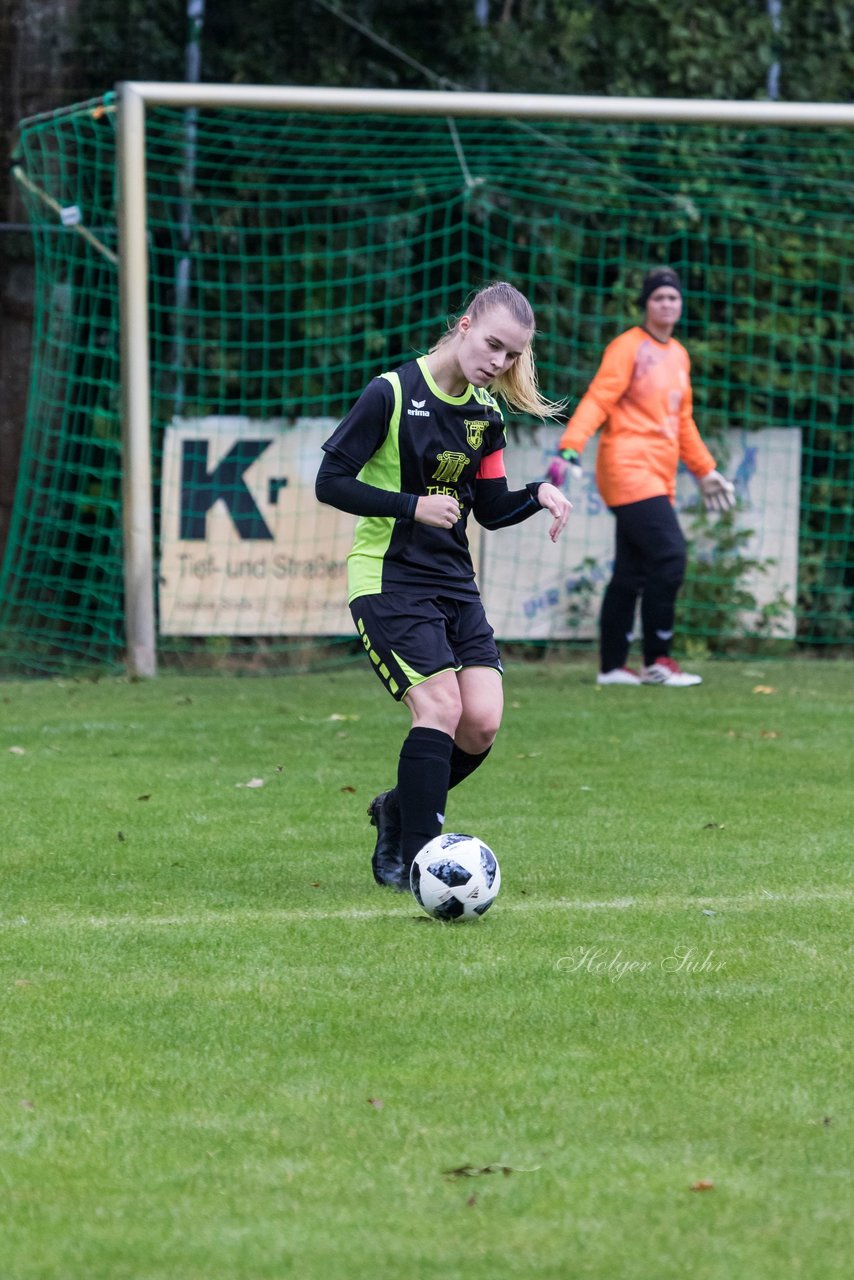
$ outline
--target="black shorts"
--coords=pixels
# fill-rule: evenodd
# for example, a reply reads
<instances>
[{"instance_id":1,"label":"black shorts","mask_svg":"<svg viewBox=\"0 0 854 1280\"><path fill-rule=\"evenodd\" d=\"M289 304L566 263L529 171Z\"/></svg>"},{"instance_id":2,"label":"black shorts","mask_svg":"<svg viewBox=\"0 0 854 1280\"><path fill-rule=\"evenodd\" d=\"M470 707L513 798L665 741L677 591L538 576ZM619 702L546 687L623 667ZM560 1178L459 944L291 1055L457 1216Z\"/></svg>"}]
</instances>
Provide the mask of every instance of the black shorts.
<instances>
[{"instance_id":1,"label":"black shorts","mask_svg":"<svg viewBox=\"0 0 854 1280\"><path fill-rule=\"evenodd\" d=\"M470 666L489 667L502 672L500 656L493 632L479 598L459 599L444 597L429 599L406 593L382 593L356 597L349 606L359 635L378 675L395 699L401 700L411 688L446 670L456 671Z\"/></svg>"}]
</instances>

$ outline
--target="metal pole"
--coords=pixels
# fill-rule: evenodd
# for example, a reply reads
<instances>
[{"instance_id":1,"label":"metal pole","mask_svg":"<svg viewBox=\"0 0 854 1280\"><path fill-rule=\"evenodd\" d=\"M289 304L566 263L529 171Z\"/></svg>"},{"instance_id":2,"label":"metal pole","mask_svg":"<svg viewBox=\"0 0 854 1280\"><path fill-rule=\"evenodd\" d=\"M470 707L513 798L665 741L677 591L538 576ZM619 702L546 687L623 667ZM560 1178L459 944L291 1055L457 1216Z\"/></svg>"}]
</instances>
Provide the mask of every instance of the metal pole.
<instances>
[{"instance_id":1,"label":"metal pole","mask_svg":"<svg viewBox=\"0 0 854 1280\"><path fill-rule=\"evenodd\" d=\"M150 677L156 674L154 595L149 360L148 355L148 259L146 226L145 99L132 84L120 86L118 113L118 175L119 273L122 397L123 516L127 665L132 675Z\"/></svg>"},{"instance_id":2,"label":"metal pole","mask_svg":"<svg viewBox=\"0 0 854 1280\"><path fill-rule=\"evenodd\" d=\"M779 41L782 13L782 0L767 0L767 11L770 19L773 35L772 44L773 60L768 69L767 78L767 96L772 101L777 101L779 97L779 91L781 67L779 56Z\"/></svg>"},{"instance_id":3,"label":"metal pole","mask_svg":"<svg viewBox=\"0 0 854 1280\"><path fill-rule=\"evenodd\" d=\"M185 343L186 313L189 300L192 266L190 251L192 236L192 200L196 169L198 109L191 106L186 112L185 125L184 160L181 177L180 224L179 231L182 253L176 269L176 299L174 323L173 366L175 370L175 412L180 415L183 411L185 396ZM205 0L188 0L187 7L188 32L185 60L186 81L192 84L199 83L201 68L201 35L205 11Z\"/></svg>"},{"instance_id":4,"label":"metal pole","mask_svg":"<svg viewBox=\"0 0 854 1280\"><path fill-rule=\"evenodd\" d=\"M489 88L485 56L485 48L483 38L478 43L476 84L478 90L485 91ZM486 32L489 22L489 0L474 0L474 15L476 24L482 34Z\"/></svg>"}]
</instances>

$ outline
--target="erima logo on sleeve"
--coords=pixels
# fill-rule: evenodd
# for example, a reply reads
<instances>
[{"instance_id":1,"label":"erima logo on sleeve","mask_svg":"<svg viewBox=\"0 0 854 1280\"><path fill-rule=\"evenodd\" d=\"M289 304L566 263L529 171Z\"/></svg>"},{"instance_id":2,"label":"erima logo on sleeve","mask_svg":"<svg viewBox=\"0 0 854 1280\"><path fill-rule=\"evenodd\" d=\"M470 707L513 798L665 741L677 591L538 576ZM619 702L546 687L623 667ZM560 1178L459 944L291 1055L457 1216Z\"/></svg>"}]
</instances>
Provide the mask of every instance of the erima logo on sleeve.
<instances>
[{"instance_id":1,"label":"erima logo on sleeve","mask_svg":"<svg viewBox=\"0 0 854 1280\"><path fill-rule=\"evenodd\" d=\"M413 398L411 401L411 407L407 409L408 416L415 416L430 417L430 412L424 408L427 400L417 400Z\"/></svg>"}]
</instances>

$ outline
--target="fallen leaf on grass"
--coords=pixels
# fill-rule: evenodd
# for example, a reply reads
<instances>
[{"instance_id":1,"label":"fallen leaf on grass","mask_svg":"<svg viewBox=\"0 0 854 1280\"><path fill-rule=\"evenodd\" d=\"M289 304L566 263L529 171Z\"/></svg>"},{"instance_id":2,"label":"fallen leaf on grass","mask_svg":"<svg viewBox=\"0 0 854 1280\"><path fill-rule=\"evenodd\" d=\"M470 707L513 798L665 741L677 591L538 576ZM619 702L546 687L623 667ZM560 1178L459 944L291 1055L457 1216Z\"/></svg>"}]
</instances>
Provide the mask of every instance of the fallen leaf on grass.
<instances>
[{"instance_id":1,"label":"fallen leaf on grass","mask_svg":"<svg viewBox=\"0 0 854 1280\"><path fill-rule=\"evenodd\" d=\"M451 1169L447 1169L443 1171L443 1175L452 1179L458 1179L464 1177L473 1177L500 1172L507 1176L513 1171L510 1166L497 1165L480 1166L466 1165Z\"/></svg>"},{"instance_id":2,"label":"fallen leaf on grass","mask_svg":"<svg viewBox=\"0 0 854 1280\"><path fill-rule=\"evenodd\" d=\"M258 778L251 778L250 780L244 783L239 783L235 784L235 788L249 788L251 789L263 787L265 784L264 779Z\"/></svg>"},{"instance_id":3,"label":"fallen leaf on grass","mask_svg":"<svg viewBox=\"0 0 854 1280\"><path fill-rule=\"evenodd\" d=\"M466 1207L474 1207L477 1202L477 1196L473 1192L466 1201Z\"/></svg>"},{"instance_id":4,"label":"fallen leaf on grass","mask_svg":"<svg viewBox=\"0 0 854 1280\"><path fill-rule=\"evenodd\" d=\"M25 749L19 746L12 746L7 749L10 754L21 755L27 754L26 753Z\"/></svg>"},{"instance_id":5,"label":"fallen leaf on grass","mask_svg":"<svg viewBox=\"0 0 854 1280\"><path fill-rule=\"evenodd\" d=\"M714 1189L714 1182L710 1180L700 1180L691 1185L690 1190L695 1191L708 1191Z\"/></svg>"},{"instance_id":6,"label":"fallen leaf on grass","mask_svg":"<svg viewBox=\"0 0 854 1280\"><path fill-rule=\"evenodd\" d=\"M778 691L775 687L764 685L755 685L752 692L756 694L765 694L763 695L773 694Z\"/></svg>"},{"instance_id":7,"label":"fallen leaf on grass","mask_svg":"<svg viewBox=\"0 0 854 1280\"><path fill-rule=\"evenodd\" d=\"M151 793L147 794L138 795L137 800L140 801L148 801L151 797Z\"/></svg>"},{"instance_id":8,"label":"fallen leaf on grass","mask_svg":"<svg viewBox=\"0 0 854 1280\"><path fill-rule=\"evenodd\" d=\"M349 785L345 785L340 788L342 793L356 794L356 790L353 786Z\"/></svg>"},{"instance_id":9,"label":"fallen leaf on grass","mask_svg":"<svg viewBox=\"0 0 854 1280\"><path fill-rule=\"evenodd\" d=\"M450 1179L458 1179L464 1177L474 1177L496 1173L501 1173L505 1176L515 1173L524 1172L535 1172L537 1169L522 1169L500 1164L491 1164L484 1166L463 1165L456 1168L444 1170L443 1175Z\"/></svg>"},{"instance_id":10,"label":"fallen leaf on grass","mask_svg":"<svg viewBox=\"0 0 854 1280\"><path fill-rule=\"evenodd\" d=\"M767 730L761 730L761 737L767 739L776 739L779 735L777 731Z\"/></svg>"},{"instance_id":11,"label":"fallen leaf on grass","mask_svg":"<svg viewBox=\"0 0 854 1280\"><path fill-rule=\"evenodd\" d=\"M382 1110L384 1107L384 1103L382 1099L370 1097L367 1100L370 1106L377 1110Z\"/></svg>"},{"instance_id":12,"label":"fallen leaf on grass","mask_svg":"<svg viewBox=\"0 0 854 1280\"><path fill-rule=\"evenodd\" d=\"M20 1099L18 1105L24 1109L34 1109L34 1103L27 1099Z\"/></svg>"},{"instance_id":13,"label":"fallen leaf on grass","mask_svg":"<svg viewBox=\"0 0 854 1280\"><path fill-rule=\"evenodd\" d=\"M726 825L722 823L711 822L704 824L703 829L724 829Z\"/></svg>"},{"instance_id":14,"label":"fallen leaf on grass","mask_svg":"<svg viewBox=\"0 0 854 1280\"><path fill-rule=\"evenodd\" d=\"M355 714L343 714L333 713L328 717L329 721L335 722L342 721L358 721L360 717Z\"/></svg>"}]
</instances>

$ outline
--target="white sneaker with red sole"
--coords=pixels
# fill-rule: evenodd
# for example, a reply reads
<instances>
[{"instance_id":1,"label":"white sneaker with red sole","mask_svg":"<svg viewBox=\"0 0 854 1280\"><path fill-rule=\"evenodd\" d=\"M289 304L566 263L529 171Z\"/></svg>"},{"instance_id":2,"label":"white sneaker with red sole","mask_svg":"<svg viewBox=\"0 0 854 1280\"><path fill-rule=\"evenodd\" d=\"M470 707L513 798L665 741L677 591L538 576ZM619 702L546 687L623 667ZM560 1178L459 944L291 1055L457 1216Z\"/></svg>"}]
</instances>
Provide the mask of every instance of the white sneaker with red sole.
<instances>
[{"instance_id":1,"label":"white sneaker with red sole","mask_svg":"<svg viewBox=\"0 0 854 1280\"><path fill-rule=\"evenodd\" d=\"M597 685L638 685L642 683L640 675L629 667L619 667L606 672L599 672L597 676Z\"/></svg>"},{"instance_id":2,"label":"white sneaker with red sole","mask_svg":"<svg viewBox=\"0 0 854 1280\"><path fill-rule=\"evenodd\" d=\"M658 658L651 664L642 666L640 677L641 684L662 685L672 687L686 687L702 684L702 677L696 674L684 672L672 658L664 656Z\"/></svg>"}]
</instances>

